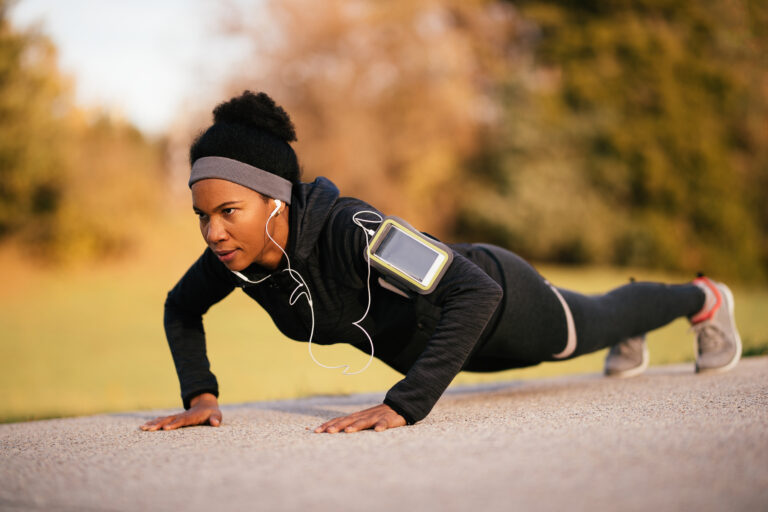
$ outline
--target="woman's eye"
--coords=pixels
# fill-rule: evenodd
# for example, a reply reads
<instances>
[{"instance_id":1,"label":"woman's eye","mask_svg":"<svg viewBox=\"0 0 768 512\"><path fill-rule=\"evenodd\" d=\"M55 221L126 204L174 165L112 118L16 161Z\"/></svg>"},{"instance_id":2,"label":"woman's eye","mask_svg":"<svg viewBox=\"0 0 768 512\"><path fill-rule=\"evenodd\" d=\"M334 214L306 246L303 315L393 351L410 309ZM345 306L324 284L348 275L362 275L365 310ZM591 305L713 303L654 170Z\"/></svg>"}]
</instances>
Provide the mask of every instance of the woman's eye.
<instances>
[{"instance_id":1,"label":"woman's eye","mask_svg":"<svg viewBox=\"0 0 768 512\"><path fill-rule=\"evenodd\" d=\"M222 208L222 213L226 214L224 215L229 215L235 212L235 208L224 208L223 210Z\"/></svg>"}]
</instances>

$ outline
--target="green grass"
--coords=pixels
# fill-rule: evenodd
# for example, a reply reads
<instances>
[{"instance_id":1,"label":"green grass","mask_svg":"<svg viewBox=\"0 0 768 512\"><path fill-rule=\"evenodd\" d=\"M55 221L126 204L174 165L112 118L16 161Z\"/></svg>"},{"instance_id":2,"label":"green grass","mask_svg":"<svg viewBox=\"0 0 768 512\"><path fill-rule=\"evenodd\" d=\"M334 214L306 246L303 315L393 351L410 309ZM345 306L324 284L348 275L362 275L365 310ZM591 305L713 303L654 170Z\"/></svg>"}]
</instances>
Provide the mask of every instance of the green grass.
<instances>
[{"instance_id":1,"label":"green grass","mask_svg":"<svg viewBox=\"0 0 768 512\"><path fill-rule=\"evenodd\" d=\"M4 286L0 294L0 389L4 398L0 405L0 422L151 408L180 408L178 383L161 324L164 296L199 252L197 241L127 263L102 265L96 269L42 270L22 266L2 265ZM339 394L385 390L403 377L376 360L362 375L350 376L315 366L307 352L307 344L284 339L257 304L238 291L211 309L205 319L208 336L208 354L219 382L222 404L323 394ZM765 314L768 309L768 290L734 287L737 304L736 314L746 353L765 353L768 342ZM603 351L574 360L491 374L461 373L453 383L461 384L602 371ZM627 282L630 271L601 268L573 268L539 267L543 274L557 285L589 293L603 291ZM683 319L649 335L652 365L693 360L693 339ZM327 364L347 362L360 369L368 357L346 345L330 347L314 346L315 357ZM682 281L686 278L638 271L633 274L638 280L655 279Z\"/></svg>"}]
</instances>

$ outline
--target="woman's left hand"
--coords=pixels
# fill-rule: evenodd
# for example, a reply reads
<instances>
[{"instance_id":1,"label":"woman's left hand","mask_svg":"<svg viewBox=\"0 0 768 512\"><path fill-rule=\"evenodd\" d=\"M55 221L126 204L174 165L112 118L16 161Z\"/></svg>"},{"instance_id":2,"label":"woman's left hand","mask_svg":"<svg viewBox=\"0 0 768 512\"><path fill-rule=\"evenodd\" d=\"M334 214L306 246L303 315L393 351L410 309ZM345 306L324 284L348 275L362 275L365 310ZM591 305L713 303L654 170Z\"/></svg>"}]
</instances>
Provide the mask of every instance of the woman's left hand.
<instances>
[{"instance_id":1,"label":"woman's left hand","mask_svg":"<svg viewBox=\"0 0 768 512\"><path fill-rule=\"evenodd\" d=\"M343 430L346 433L350 433L371 428L378 432L388 429L406 425L406 420L386 404L382 404L377 406L345 416L335 418L326 422L314 430L315 433L335 433Z\"/></svg>"}]
</instances>

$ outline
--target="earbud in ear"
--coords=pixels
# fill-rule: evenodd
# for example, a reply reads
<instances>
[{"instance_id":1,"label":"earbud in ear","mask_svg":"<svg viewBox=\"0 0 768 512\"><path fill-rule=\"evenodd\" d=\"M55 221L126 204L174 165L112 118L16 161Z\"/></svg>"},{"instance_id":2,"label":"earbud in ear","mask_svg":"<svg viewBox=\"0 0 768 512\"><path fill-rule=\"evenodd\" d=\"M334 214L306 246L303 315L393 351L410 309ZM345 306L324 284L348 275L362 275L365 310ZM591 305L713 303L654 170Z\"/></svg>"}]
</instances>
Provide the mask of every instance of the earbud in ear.
<instances>
[{"instance_id":1,"label":"earbud in ear","mask_svg":"<svg viewBox=\"0 0 768 512\"><path fill-rule=\"evenodd\" d=\"M276 206L271 215L273 216L275 215L279 215L280 213L280 208L282 205L282 201L278 199L275 199L275 202Z\"/></svg>"}]
</instances>

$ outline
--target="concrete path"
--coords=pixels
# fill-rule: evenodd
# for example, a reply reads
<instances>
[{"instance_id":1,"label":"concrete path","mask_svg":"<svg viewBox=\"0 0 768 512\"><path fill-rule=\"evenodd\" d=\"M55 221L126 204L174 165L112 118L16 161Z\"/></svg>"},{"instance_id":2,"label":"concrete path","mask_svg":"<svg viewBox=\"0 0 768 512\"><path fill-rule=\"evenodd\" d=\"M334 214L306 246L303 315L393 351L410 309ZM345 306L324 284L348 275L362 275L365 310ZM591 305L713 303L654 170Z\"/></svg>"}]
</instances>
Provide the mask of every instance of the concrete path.
<instances>
[{"instance_id":1,"label":"concrete path","mask_svg":"<svg viewBox=\"0 0 768 512\"><path fill-rule=\"evenodd\" d=\"M315 434L306 429L332 417L379 403L383 393L224 406L222 427L198 426L174 431L144 432L137 427L146 420L172 411L146 411L0 425L0 510L152 510L217 511L226 510L388 511L403 510L475 511L548 510L768 511L768 357L744 359L732 372L719 375L694 375L692 364L651 368L644 376L621 381L592 375L450 389L427 418L416 425L379 433Z\"/></svg>"}]
</instances>

